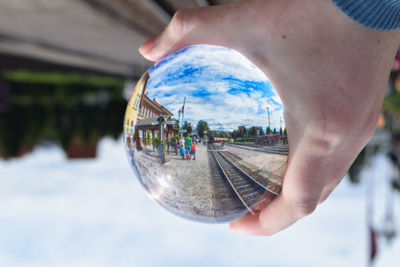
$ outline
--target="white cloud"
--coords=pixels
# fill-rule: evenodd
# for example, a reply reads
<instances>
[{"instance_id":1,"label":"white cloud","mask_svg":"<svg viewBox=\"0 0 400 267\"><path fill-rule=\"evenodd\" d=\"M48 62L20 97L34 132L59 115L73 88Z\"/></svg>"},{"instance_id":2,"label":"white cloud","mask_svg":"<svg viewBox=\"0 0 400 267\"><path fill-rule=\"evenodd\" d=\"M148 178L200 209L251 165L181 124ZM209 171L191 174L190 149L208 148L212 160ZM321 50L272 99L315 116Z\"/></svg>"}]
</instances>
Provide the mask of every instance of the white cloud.
<instances>
[{"instance_id":1,"label":"white cloud","mask_svg":"<svg viewBox=\"0 0 400 267\"><path fill-rule=\"evenodd\" d=\"M196 46L188 49L185 54L179 54L175 57L167 58L168 63L161 64L150 71L150 78L147 89L149 96L156 97L157 101L176 114L182 106L183 100L186 96L185 118L193 123L202 120L208 121L209 125L229 130L236 129L239 125L252 126L262 126L266 127L268 123L266 107L268 105L270 112L270 122L272 128L280 128L283 109L281 101L264 74L240 54L231 50L210 46L200 47Z\"/></svg>"},{"instance_id":2,"label":"white cloud","mask_svg":"<svg viewBox=\"0 0 400 267\"><path fill-rule=\"evenodd\" d=\"M175 57L173 53L167 60L170 60L170 64L166 64L158 67L157 72L158 74L168 72L175 72L189 61L192 65L205 66L209 66L209 72L216 72L228 74L243 80L263 81L267 79L264 73L260 71L257 67L241 54L233 50L226 48L208 45L203 45L199 46L193 46L185 51L184 57ZM247 72L243 72L243 69L252 70ZM209 56L207 58L203 55ZM214 60L210 60L211 57Z\"/></svg>"}]
</instances>

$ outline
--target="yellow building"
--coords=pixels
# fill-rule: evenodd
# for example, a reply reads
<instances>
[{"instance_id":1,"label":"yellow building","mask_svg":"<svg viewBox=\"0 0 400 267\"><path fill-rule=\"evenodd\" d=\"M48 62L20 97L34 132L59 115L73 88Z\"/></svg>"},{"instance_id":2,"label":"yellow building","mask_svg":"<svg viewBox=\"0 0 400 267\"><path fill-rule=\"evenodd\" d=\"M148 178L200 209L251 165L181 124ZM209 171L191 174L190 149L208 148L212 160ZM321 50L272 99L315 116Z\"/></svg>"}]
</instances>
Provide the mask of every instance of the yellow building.
<instances>
[{"instance_id":1,"label":"yellow building","mask_svg":"<svg viewBox=\"0 0 400 267\"><path fill-rule=\"evenodd\" d=\"M133 136L134 128L137 122L140 105L142 101L143 95L146 89L147 84L149 77L148 73L146 72L141 78L136 85L134 89L130 99L127 106L125 114L124 128L124 132L126 136L130 136L131 137Z\"/></svg>"},{"instance_id":2,"label":"yellow building","mask_svg":"<svg viewBox=\"0 0 400 267\"><path fill-rule=\"evenodd\" d=\"M150 125L147 127L142 125L140 130L135 133L135 129L139 121L142 121L142 124L148 122L144 119L155 118L160 116L164 116L168 121L173 115L171 112L157 102L155 98L152 100L147 96L146 89L149 78L147 71L141 78L136 85L129 101L127 107L125 114L124 128L124 132L126 140L132 145L133 139L137 139L140 144L139 140L143 140L144 145L151 144L149 140L153 140L159 133Z\"/></svg>"}]
</instances>

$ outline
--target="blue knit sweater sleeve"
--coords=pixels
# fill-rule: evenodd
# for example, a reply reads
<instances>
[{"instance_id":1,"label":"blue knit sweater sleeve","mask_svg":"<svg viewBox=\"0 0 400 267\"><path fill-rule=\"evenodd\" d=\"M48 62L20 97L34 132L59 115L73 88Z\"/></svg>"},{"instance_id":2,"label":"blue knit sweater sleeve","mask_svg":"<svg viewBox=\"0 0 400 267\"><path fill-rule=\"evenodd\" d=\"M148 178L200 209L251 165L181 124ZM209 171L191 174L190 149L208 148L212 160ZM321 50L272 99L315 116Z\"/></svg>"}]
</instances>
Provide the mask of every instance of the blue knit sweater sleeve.
<instances>
[{"instance_id":1,"label":"blue knit sweater sleeve","mask_svg":"<svg viewBox=\"0 0 400 267\"><path fill-rule=\"evenodd\" d=\"M376 29L383 30L388 30L395 29L400 27L400 0L332 0L342 11L355 21L365 26Z\"/></svg>"}]
</instances>

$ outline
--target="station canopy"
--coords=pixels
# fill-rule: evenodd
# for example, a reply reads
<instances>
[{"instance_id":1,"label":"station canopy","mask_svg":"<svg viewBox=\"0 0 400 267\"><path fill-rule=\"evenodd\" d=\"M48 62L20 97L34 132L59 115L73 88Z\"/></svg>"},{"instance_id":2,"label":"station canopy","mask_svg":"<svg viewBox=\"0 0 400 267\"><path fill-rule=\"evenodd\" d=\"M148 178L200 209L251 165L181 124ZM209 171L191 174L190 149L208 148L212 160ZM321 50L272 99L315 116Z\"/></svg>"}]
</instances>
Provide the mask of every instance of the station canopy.
<instances>
[{"instance_id":1,"label":"station canopy","mask_svg":"<svg viewBox=\"0 0 400 267\"><path fill-rule=\"evenodd\" d=\"M160 116L158 117L154 117L142 119L137 121L136 128L139 130L145 131L148 130L158 130L160 126L159 119L162 117L164 118L164 124L167 128L168 130L177 132L180 130L176 127L177 122L178 121L169 119L170 118L166 116Z\"/></svg>"}]
</instances>

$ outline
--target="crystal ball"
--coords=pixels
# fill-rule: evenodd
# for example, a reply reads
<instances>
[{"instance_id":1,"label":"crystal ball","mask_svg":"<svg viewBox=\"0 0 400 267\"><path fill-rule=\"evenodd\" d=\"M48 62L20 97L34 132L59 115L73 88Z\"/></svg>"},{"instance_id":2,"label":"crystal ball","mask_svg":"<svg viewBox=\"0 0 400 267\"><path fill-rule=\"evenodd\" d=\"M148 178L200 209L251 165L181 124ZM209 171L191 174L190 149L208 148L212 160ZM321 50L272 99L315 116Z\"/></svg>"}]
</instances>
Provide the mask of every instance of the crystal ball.
<instances>
[{"instance_id":1,"label":"crystal ball","mask_svg":"<svg viewBox=\"0 0 400 267\"><path fill-rule=\"evenodd\" d=\"M248 213L255 214L280 193L287 162L288 146L283 115L283 105L277 93L264 73L237 51L223 47L206 45L196 45L183 48L167 56L158 62L142 76L133 89L127 107L124 120L124 141L129 161L135 176L150 197L171 212L185 218L201 222L220 223L232 221Z\"/></svg>"}]
</instances>

